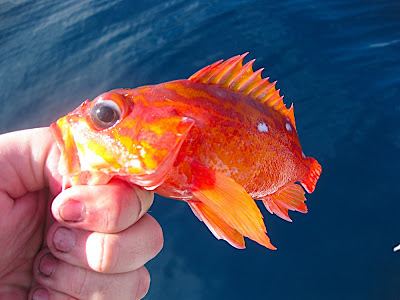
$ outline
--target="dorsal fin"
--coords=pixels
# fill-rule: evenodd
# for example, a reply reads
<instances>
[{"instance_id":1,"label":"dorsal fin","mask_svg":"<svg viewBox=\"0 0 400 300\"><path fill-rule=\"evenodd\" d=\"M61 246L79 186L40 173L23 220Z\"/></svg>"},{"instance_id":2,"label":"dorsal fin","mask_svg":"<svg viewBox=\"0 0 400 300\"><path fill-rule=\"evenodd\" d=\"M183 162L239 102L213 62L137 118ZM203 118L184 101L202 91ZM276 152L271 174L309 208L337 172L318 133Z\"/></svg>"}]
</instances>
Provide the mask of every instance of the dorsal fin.
<instances>
[{"instance_id":1,"label":"dorsal fin","mask_svg":"<svg viewBox=\"0 0 400 300\"><path fill-rule=\"evenodd\" d=\"M215 84L252 97L253 99L266 105L281 113L290 120L291 124L296 128L294 114L293 103L288 109L283 102L283 96L280 95L280 90L276 88L276 82L270 82L268 77L263 79L261 75L263 68L256 71L253 71L252 67L255 60L252 60L243 65L243 59L249 53L247 52L243 54L235 56L225 61L221 60L203 68L191 76L189 79L194 82L199 82L207 84Z\"/></svg>"}]
</instances>

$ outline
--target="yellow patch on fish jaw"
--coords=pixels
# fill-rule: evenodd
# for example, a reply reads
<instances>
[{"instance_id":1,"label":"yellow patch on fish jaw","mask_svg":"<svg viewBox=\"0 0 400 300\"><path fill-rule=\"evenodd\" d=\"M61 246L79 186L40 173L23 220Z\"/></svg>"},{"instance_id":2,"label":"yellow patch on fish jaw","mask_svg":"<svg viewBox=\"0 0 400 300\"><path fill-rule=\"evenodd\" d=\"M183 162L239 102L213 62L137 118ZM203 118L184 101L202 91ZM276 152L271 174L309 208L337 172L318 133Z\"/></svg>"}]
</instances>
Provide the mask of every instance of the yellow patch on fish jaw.
<instances>
[{"instance_id":1,"label":"yellow patch on fish jaw","mask_svg":"<svg viewBox=\"0 0 400 300\"><path fill-rule=\"evenodd\" d=\"M87 147L91 152L96 154L100 156L106 161L112 163L115 161L112 154L107 148L107 147L101 144L100 144L96 141L88 141L87 146Z\"/></svg>"},{"instance_id":2,"label":"yellow patch on fish jaw","mask_svg":"<svg viewBox=\"0 0 400 300\"><path fill-rule=\"evenodd\" d=\"M142 148L139 152L145 167L145 169L149 170L153 170L156 169L159 164L159 163L155 158L156 156L161 154L158 149L156 149L146 141L143 140L139 142Z\"/></svg>"},{"instance_id":3,"label":"yellow patch on fish jaw","mask_svg":"<svg viewBox=\"0 0 400 300\"><path fill-rule=\"evenodd\" d=\"M128 136L120 135L115 136L115 137L127 150L128 151L133 148L134 144L134 142L132 138Z\"/></svg>"},{"instance_id":4,"label":"yellow patch on fish jaw","mask_svg":"<svg viewBox=\"0 0 400 300\"><path fill-rule=\"evenodd\" d=\"M117 171L122 167L118 161L118 155L115 155L115 147L113 147L113 141L110 137L102 135L99 133L92 131L89 125L85 122L79 122L77 123L71 124L71 130L74 134L73 138L75 142L81 166L80 171L96 171L100 169L109 169L113 171Z\"/></svg>"},{"instance_id":5,"label":"yellow patch on fish jaw","mask_svg":"<svg viewBox=\"0 0 400 300\"><path fill-rule=\"evenodd\" d=\"M81 168L83 170L91 170L107 168L111 167L114 170L120 170L121 166L116 159L112 152L107 149L108 148L94 141L90 141L90 140L85 143L77 143L78 152L79 158L80 156Z\"/></svg>"},{"instance_id":6,"label":"yellow patch on fish jaw","mask_svg":"<svg viewBox=\"0 0 400 300\"><path fill-rule=\"evenodd\" d=\"M129 136L123 135L116 133L114 135L114 139L119 142L122 147L119 151L121 155L120 156L120 162L129 174L133 175L134 174L138 174L143 173L144 167L141 159L139 159L139 155L142 158L146 156L146 151L140 143L135 139Z\"/></svg>"}]
</instances>

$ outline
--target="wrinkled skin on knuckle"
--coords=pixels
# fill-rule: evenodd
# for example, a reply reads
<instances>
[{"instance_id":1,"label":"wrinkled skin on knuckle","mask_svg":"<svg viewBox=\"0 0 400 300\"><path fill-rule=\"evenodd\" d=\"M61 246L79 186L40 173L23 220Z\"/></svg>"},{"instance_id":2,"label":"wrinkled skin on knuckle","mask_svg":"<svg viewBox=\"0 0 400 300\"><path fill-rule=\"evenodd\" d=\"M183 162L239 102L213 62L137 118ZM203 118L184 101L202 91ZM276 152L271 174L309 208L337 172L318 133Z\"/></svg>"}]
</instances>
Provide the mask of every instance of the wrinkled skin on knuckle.
<instances>
[{"instance_id":1,"label":"wrinkled skin on knuckle","mask_svg":"<svg viewBox=\"0 0 400 300\"><path fill-rule=\"evenodd\" d=\"M113 193L108 196L109 200L109 207L99 214L105 214L102 218L104 220L103 225L104 231L110 233L119 231L124 230L133 224L138 220L141 215L142 205L141 201L137 197L135 192L132 188L126 189L128 188L122 189L114 188Z\"/></svg>"},{"instance_id":2,"label":"wrinkled skin on knuckle","mask_svg":"<svg viewBox=\"0 0 400 300\"><path fill-rule=\"evenodd\" d=\"M101 213L104 214L103 221L103 227L105 232L114 232L115 230L118 226L121 213L121 203L118 197L114 199L116 200L112 203L113 207L109 208L103 212Z\"/></svg>"},{"instance_id":3,"label":"wrinkled skin on knuckle","mask_svg":"<svg viewBox=\"0 0 400 300\"><path fill-rule=\"evenodd\" d=\"M100 277L97 274L95 277L92 271L85 269L80 269L76 275L72 280L70 287L73 295L77 297L77 299L109 299L109 296L112 295L115 290L114 284L112 278Z\"/></svg>"},{"instance_id":4,"label":"wrinkled skin on knuckle","mask_svg":"<svg viewBox=\"0 0 400 300\"><path fill-rule=\"evenodd\" d=\"M108 234L100 233L95 232L90 235L86 241L86 257L88 264L92 270L101 273L107 273L111 271L115 262L115 258L118 257L118 247L114 246L113 240Z\"/></svg>"},{"instance_id":5,"label":"wrinkled skin on knuckle","mask_svg":"<svg viewBox=\"0 0 400 300\"><path fill-rule=\"evenodd\" d=\"M103 236L101 247L102 247L100 260L98 265L98 269L95 271L102 273L111 273L115 270L118 263L119 254L121 245L120 244L118 240L106 234L101 235Z\"/></svg>"},{"instance_id":6,"label":"wrinkled skin on knuckle","mask_svg":"<svg viewBox=\"0 0 400 300\"><path fill-rule=\"evenodd\" d=\"M90 284L88 274L89 276L89 271L83 268L79 268L81 269L76 269L77 273L76 276L71 276L70 279L70 287L74 294L75 295L80 299L88 299L90 295L90 287L89 289Z\"/></svg>"}]
</instances>

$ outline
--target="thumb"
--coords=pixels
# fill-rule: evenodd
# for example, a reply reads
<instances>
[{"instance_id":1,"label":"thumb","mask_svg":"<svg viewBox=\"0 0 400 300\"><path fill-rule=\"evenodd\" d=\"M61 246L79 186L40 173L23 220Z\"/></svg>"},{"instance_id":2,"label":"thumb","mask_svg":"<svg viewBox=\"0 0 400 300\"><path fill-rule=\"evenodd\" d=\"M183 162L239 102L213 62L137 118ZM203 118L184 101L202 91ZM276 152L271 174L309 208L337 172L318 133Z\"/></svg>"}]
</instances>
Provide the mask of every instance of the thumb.
<instances>
[{"instance_id":1,"label":"thumb","mask_svg":"<svg viewBox=\"0 0 400 300\"><path fill-rule=\"evenodd\" d=\"M29 192L38 191L48 186L54 195L59 192L61 188L61 178L57 171L57 166L59 158L59 151L53 139L49 127L40 128L17 131L0 135L0 191L6 192L11 198L18 198Z\"/></svg>"}]
</instances>

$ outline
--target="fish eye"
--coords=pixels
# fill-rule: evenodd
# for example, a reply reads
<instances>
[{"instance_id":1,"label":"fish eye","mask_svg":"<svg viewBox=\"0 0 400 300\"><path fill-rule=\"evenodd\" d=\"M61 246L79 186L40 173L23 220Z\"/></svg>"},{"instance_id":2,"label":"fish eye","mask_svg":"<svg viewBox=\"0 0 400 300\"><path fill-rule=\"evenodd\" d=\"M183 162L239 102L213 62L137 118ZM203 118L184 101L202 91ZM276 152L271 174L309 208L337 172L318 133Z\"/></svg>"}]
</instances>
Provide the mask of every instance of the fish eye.
<instances>
[{"instance_id":1,"label":"fish eye","mask_svg":"<svg viewBox=\"0 0 400 300\"><path fill-rule=\"evenodd\" d=\"M90 112L90 116L92 120L96 126L102 129L106 129L111 127L118 122L121 116L121 111L118 105L114 101L110 100L101 100L94 104Z\"/></svg>"}]
</instances>

